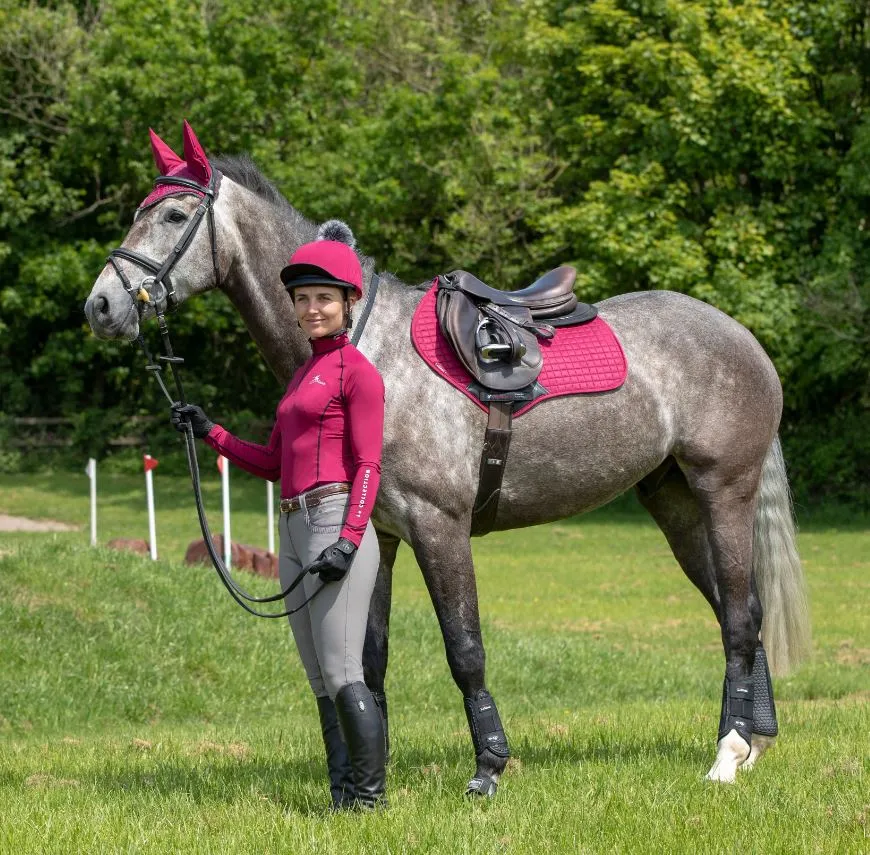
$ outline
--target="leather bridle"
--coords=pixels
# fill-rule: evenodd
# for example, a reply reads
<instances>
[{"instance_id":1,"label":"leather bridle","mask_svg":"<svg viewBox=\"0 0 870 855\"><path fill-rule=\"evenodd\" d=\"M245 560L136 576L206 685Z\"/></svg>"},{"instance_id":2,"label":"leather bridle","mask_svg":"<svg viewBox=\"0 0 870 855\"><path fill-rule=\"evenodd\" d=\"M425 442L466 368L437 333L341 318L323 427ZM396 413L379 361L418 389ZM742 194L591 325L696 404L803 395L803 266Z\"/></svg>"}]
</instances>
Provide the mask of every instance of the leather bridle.
<instances>
[{"instance_id":1,"label":"leather bridle","mask_svg":"<svg viewBox=\"0 0 870 855\"><path fill-rule=\"evenodd\" d=\"M162 264L138 252L122 247L110 251L107 261L111 263L123 285L137 309L140 319L145 305L151 305L156 309L162 304L164 312L174 312L178 306L177 296L170 277L171 272L192 242L204 217L208 216L211 249L216 285L220 287L220 277L217 253L216 231L214 219L214 204L222 174L213 168L208 186L184 177L160 176L155 180L155 186L166 185L187 187L205 195L178 242ZM124 259L140 266L155 275L146 278L138 288L133 285L115 259ZM156 294L148 290L157 286L162 290Z\"/></svg>"}]
</instances>

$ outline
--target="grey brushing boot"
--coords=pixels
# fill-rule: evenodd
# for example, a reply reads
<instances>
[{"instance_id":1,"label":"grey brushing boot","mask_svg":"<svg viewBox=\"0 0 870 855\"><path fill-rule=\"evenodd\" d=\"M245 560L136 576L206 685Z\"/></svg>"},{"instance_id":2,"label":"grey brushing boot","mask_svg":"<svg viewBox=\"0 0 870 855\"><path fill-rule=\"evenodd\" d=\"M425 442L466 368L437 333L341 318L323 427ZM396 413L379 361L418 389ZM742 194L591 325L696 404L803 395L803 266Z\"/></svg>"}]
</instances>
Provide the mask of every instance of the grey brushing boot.
<instances>
[{"instance_id":1,"label":"grey brushing boot","mask_svg":"<svg viewBox=\"0 0 870 855\"><path fill-rule=\"evenodd\" d=\"M343 739L334 703L327 697L316 697L326 755L333 809L339 810L351 808L354 802L354 793L352 773L347 747Z\"/></svg>"},{"instance_id":2,"label":"grey brushing boot","mask_svg":"<svg viewBox=\"0 0 870 855\"><path fill-rule=\"evenodd\" d=\"M341 688L335 697L335 707L348 750L353 777L356 806L365 810L386 805L385 793L386 783L386 756L384 731L381 713L370 691L363 682L355 682Z\"/></svg>"}]
</instances>

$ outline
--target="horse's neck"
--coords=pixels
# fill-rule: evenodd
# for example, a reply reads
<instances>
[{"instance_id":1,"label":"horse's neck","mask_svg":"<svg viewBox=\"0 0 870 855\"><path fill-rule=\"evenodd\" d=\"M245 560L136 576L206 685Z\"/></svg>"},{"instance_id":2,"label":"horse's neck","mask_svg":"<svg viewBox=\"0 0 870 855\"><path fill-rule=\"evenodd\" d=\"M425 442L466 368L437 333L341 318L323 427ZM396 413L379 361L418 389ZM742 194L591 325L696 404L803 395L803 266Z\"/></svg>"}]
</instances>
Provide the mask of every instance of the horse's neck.
<instances>
[{"instance_id":1,"label":"horse's neck","mask_svg":"<svg viewBox=\"0 0 870 855\"><path fill-rule=\"evenodd\" d=\"M293 209L280 209L233 183L231 203L236 231L236 251L222 288L241 315L248 330L275 376L286 386L295 371L311 354L310 345L297 324L291 300L280 281L279 273L292 253L301 243L313 239L316 228ZM359 347L387 378L393 370L404 370L403 347L408 342L411 316L423 293L405 285L390 275L381 277L379 289ZM369 287L375 264L370 257L363 260L364 280ZM367 302L362 300L353 310L354 323L360 324Z\"/></svg>"},{"instance_id":2,"label":"horse's neck","mask_svg":"<svg viewBox=\"0 0 870 855\"><path fill-rule=\"evenodd\" d=\"M234 257L221 287L242 317L247 328L270 368L281 383L288 383L294 372L310 355L310 346L297 324L291 299L280 281L279 274L290 255L302 242L311 238L307 232L311 226L293 210L292 216L234 184L232 204L234 226L237 230Z\"/></svg>"},{"instance_id":3,"label":"horse's neck","mask_svg":"<svg viewBox=\"0 0 870 855\"><path fill-rule=\"evenodd\" d=\"M408 382L409 372L416 363L411 347L410 328L415 309L426 291L408 286L389 274L381 274L375 301L358 344L359 349L378 369L388 387L393 383ZM354 312L354 323L359 324L366 307L359 304Z\"/></svg>"}]
</instances>

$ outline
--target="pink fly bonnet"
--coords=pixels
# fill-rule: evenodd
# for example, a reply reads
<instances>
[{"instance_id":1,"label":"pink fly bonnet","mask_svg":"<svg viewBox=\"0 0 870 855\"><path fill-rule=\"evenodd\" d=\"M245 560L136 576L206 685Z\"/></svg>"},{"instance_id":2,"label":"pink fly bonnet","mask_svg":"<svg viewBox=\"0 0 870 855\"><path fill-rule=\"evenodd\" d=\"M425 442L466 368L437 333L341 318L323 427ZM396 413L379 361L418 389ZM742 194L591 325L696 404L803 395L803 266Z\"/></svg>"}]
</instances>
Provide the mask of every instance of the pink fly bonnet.
<instances>
[{"instance_id":1,"label":"pink fly bonnet","mask_svg":"<svg viewBox=\"0 0 870 855\"><path fill-rule=\"evenodd\" d=\"M183 143L184 159L180 158L151 128L149 131L154 159L161 176L174 177L193 181L207 188L212 176L212 168L199 141L186 119L183 124ZM201 198L206 194L187 185L160 182L138 207L140 211L147 208L170 195L191 194Z\"/></svg>"}]
</instances>

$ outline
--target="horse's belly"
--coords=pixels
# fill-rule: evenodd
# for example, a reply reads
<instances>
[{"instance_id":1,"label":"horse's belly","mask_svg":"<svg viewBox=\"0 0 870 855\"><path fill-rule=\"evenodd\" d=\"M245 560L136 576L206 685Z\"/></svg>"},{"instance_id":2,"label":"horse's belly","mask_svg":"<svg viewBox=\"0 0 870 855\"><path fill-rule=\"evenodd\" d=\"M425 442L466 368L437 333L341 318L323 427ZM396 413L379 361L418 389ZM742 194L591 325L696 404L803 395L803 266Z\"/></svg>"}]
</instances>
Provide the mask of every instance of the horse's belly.
<instances>
[{"instance_id":1,"label":"horse's belly","mask_svg":"<svg viewBox=\"0 0 870 855\"><path fill-rule=\"evenodd\" d=\"M495 527L501 529L547 522L594 509L623 493L656 468L670 453L672 438L666 413L624 388L608 395L580 396L543 403L515 422Z\"/></svg>"}]
</instances>

